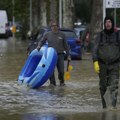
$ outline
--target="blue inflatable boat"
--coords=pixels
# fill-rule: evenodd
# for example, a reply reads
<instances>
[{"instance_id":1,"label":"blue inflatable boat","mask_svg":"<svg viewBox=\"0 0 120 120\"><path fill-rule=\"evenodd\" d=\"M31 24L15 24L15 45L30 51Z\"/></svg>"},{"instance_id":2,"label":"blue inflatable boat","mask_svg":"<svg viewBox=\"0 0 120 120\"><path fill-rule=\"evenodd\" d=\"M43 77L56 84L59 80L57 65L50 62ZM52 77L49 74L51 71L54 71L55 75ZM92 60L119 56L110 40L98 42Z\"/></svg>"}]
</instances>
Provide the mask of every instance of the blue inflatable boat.
<instances>
[{"instance_id":1,"label":"blue inflatable boat","mask_svg":"<svg viewBox=\"0 0 120 120\"><path fill-rule=\"evenodd\" d=\"M39 51L36 49L32 51L25 63L18 78L18 84L26 84L31 88L39 88L41 86L47 81L54 70L57 60L57 54L54 48L50 47L49 47L46 45L44 45L44 47L43 45Z\"/></svg>"}]
</instances>

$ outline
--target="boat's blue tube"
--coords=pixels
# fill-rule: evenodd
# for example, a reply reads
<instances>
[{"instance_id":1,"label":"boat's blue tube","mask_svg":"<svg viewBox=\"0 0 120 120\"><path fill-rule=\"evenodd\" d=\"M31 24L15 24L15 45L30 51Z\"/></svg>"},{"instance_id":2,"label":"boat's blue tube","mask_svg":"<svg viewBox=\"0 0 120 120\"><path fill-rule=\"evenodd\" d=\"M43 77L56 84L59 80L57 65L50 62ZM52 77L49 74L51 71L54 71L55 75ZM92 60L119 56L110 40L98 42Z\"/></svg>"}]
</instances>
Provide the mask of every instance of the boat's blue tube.
<instances>
[{"instance_id":1,"label":"boat's blue tube","mask_svg":"<svg viewBox=\"0 0 120 120\"><path fill-rule=\"evenodd\" d=\"M33 50L26 61L18 78L18 83L21 84L23 83L28 85L31 88L37 88L41 86L47 81L54 70L57 60L57 54L54 48L50 47L47 47L47 45L42 46L39 52L37 49Z\"/></svg>"}]
</instances>

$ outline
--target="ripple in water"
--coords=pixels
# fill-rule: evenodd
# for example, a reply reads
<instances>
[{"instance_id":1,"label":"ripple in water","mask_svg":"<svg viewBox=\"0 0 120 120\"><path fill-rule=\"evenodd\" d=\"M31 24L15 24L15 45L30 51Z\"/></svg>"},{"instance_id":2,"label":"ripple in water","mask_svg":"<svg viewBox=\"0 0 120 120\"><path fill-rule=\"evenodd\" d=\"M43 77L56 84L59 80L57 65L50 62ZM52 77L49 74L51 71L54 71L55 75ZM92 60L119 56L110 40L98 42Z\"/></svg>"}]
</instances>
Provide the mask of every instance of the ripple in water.
<instances>
[{"instance_id":1,"label":"ripple in water","mask_svg":"<svg viewBox=\"0 0 120 120\"><path fill-rule=\"evenodd\" d=\"M92 93L92 89L96 89L96 86L93 84L90 85L90 83L83 83L84 85L81 84L68 82L66 86L64 87L57 86L52 88L51 87L46 85L37 90L29 89L25 86L19 86L14 82L0 82L0 105L1 109L6 109L16 111L22 110L20 111L27 110L27 112L70 112L94 112L99 111L98 108L100 108L100 99L98 99L98 96ZM89 86L90 88L88 91L86 86Z\"/></svg>"}]
</instances>

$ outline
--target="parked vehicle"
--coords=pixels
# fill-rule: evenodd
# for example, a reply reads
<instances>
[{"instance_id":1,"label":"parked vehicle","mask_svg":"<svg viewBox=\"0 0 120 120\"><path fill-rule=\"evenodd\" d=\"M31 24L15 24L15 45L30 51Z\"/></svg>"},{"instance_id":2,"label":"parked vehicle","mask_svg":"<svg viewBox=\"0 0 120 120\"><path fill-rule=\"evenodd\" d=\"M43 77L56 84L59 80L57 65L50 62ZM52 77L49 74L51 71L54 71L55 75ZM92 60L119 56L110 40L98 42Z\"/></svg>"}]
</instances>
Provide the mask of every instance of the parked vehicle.
<instances>
[{"instance_id":1,"label":"parked vehicle","mask_svg":"<svg viewBox=\"0 0 120 120\"><path fill-rule=\"evenodd\" d=\"M81 37L83 33L86 29L86 26L84 25L80 25L82 26L76 27L75 26L74 30L78 37L81 38Z\"/></svg>"},{"instance_id":2,"label":"parked vehicle","mask_svg":"<svg viewBox=\"0 0 120 120\"><path fill-rule=\"evenodd\" d=\"M79 39L74 31L75 30L67 29L60 29L60 31L62 31L66 36L67 41L69 46L70 46L70 50L72 50L70 52L72 60L73 59L82 59L81 45L81 43L80 39Z\"/></svg>"},{"instance_id":3,"label":"parked vehicle","mask_svg":"<svg viewBox=\"0 0 120 120\"><path fill-rule=\"evenodd\" d=\"M11 37L13 36L12 29L12 24L9 20L7 30L7 32L8 37L12 36Z\"/></svg>"},{"instance_id":4,"label":"parked vehicle","mask_svg":"<svg viewBox=\"0 0 120 120\"><path fill-rule=\"evenodd\" d=\"M68 29L60 28L60 32L61 31L66 35L66 39L68 43L68 44L70 47L71 52L70 50L71 57L73 59L80 59L81 61L82 57L81 46L81 42L79 38L77 36L74 30L70 29ZM34 44L35 43L42 39L43 35L47 32L51 30L51 29L47 27L43 27L39 29L39 33L37 37L36 36L36 40L34 40Z\"/></svg>"},{"instance_id":5,"label":"parked vehicle","mask_svg":"<svg viewBox=\"0 0 120 120\"><path fill-rule=\"evenodd\" d=\"M8 19L6 10L0 10L0 36L8 37Z\"/></svg>"}]
</instances>

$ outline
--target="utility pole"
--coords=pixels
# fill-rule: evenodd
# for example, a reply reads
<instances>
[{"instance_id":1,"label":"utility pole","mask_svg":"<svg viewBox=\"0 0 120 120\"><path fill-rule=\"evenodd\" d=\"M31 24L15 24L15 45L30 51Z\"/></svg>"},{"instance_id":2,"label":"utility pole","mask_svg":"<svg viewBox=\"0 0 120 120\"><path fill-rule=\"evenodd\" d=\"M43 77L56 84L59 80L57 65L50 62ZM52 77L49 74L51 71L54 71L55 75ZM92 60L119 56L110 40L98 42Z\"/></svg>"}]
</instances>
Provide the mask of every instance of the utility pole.
<instances>
[{"instance_id":1,"label":"utility pole","mask_svg":"<svg viewBox=\"0 0 120 120\"><path fill-rule=\"evenodd\" d=\"M30 0L30 24L29 27L31 33L32 30L32 0Z\"/></svg>"},{"instance_id":2,"label":"utility pole","mask_svg":"<svg viewBox=\"0 0 120 120\"><path fill-rule=\"evenodd\" d=\"M59 0L59 26L62 27L62 0Z\"/></svg>"},{"instance_id":3,"label":"utility pole","mask_svg":"<svg viewBox=\"0 0 120 120\"><path fill-rule=\"evenodd\" d=\"M16 28L15 23L15 0L12 0L13 12L12 25L12 29L14 39L15 37Z\"/></svg>"},{"instance_id":4,"label":"utility pole","mask_svg":"<svg viewBox=\"0 0 120 120\"><path fill-rule=\"evenodd\" d=\"M12 22L14 26L15 22L15 15L14 17L15 10L14 12L15 4L15 0L12 0L13 10L13 15Z\"/></svg>"}]
</instances>

